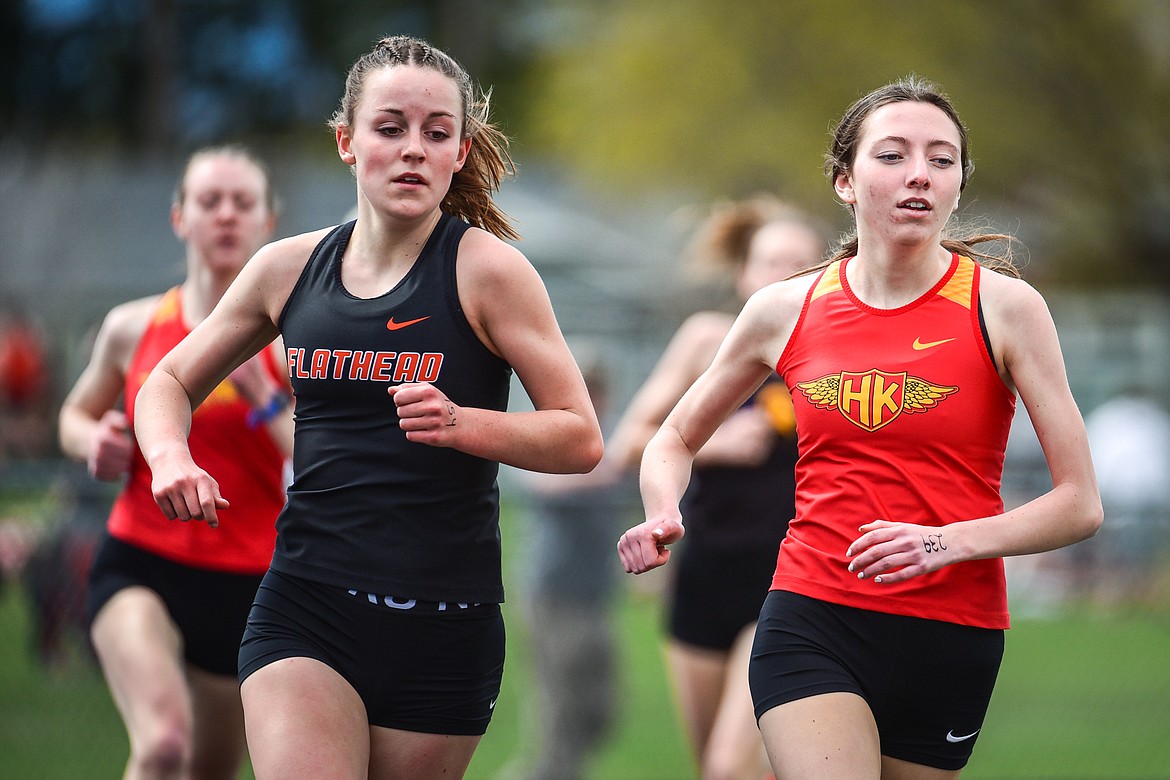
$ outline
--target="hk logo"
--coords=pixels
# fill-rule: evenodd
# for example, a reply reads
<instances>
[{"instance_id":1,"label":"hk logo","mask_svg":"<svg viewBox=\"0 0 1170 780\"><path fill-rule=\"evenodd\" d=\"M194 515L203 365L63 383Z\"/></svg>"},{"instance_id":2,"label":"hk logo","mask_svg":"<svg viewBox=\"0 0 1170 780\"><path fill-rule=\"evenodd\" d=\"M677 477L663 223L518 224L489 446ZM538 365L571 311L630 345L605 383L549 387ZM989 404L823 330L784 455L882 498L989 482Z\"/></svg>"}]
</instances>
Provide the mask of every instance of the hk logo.
<instances>
[{"instance_id":1,"label":"hk logo","mask_svg":"<svg viewBox=\"0 0 1170 780\"><path fill-rule=\"evenodd\" d=\"M797 387L809 402L819 409L836 410L856 426L870 432L875 431L889 424L903 413L911 414L928 411L948 396L957 391L958 387L936 385L920 378L908 376L906 372L887 372L876 369L860 372L846 371L807 382L798 383Z\"/></svg>"}]
</instances>

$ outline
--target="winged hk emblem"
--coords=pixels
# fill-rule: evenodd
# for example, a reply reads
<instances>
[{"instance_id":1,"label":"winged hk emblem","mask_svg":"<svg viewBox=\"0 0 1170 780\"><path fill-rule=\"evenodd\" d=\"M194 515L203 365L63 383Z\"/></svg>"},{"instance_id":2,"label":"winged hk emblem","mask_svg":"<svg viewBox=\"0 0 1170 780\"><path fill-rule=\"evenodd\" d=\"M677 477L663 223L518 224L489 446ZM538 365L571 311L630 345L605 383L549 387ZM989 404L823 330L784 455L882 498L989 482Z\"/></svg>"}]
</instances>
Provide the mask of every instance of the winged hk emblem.
<instances>
[{"instance_id":1,"label":"winged hk emblem","mask_svg":"<svg viewBox=\"0 0 1170 780\"><path fill-rule=\"evenodd\" d=\"M916 377L907 377L903 397L903 411L909 414L924 412L935 406L942 400L959 389L953 386L941 386Z\"/></svg>"},{"instance_id":2,"label":"winged hk emblem","mask_svg":"<svg viewBox=\"0 0 1170 780\"><path fill-rule=\"evenodd\" d=\"M840 375L827 375L814 381L798 383L797 387L803 394L808 401L818 408L825 409L832 409L838 407L838 395L840 384Z\"/></svg>"},{"instance_id":3,"label":"winged hk emblem","mask_svg":"<svg viewBox=\"0 0 1170 780\"><path fill-rule=\"evenodd\" d=\"M903 413L912 414L925 412L935 407L944 399L958 390L957 386L938 385L918 377L909 376L904 372L891 372L871 369L863 372L843 372L796 384L797 388L809 403L819 409L837 410L852 423L868 431L874 431L887 425Z\"/></svg>"}]
</instances>

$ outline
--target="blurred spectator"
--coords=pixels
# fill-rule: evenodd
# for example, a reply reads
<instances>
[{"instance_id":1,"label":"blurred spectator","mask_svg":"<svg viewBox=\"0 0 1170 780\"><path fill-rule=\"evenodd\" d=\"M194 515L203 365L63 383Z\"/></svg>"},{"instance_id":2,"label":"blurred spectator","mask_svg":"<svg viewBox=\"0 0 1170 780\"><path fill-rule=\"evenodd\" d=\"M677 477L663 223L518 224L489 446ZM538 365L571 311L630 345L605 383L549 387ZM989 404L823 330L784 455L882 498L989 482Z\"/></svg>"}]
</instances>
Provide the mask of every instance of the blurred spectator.
<instances>
[{"instance_id":1,"label":"blurred spectator","mask_svg":"<svg viewBox=\"0 0 1170 780\"><path fill-rule=\"evenodd\" d=\"M0 594L8 583L19 578L36 543L35 534L28 524L17 518L3 517L0 521Z\"/></svg>"},{"instance_id":2,"label":"blurred spectator","mask_svg":"<svg viewBox=\"0 0 1170 780\"><path fill-rule=\"evenodd\" d=\"M615 715L616 651L610 617L613 589L620 573L614 549L622 525L624 497L633 498L633 490L621 490L619 470L605 460L590 474L549 474L525 472L527 528L525 536L523 606L530 635L536 686L527 721L536 728L535 755L526 771L508 767L509 780L518 776L530 780L575 780L581 777L586 761L606 737ZM600 420L606 417L609 390L599 358L582 345L574 349Z\"/></svg>"},{"instance_id":3,"label":"blurred spectator","mask_svg":"<svg viewBox=\"0 0 1170 780\"><path fill-rule=\"evenodd\" d=\"M1157 575L1165 561L1170 533L1170 414L1145 391L1134 389L1119 394L1098 407L1086 417L1086 427L1095 464L1105 513L1105 522L1097 536L1074 547L1074 555L1081 561L1087 594L1100 603L1108 605L1129 599L1141 601L1157 597L1159 587L1166 578Z\"/></svg>"},{"instance_id":4,"label":"blurred spectator","mask_svg":"<svg viewBox=\"0 0 1170 780\"><path fill-rule=\"evenodd\" d=\"M65 668L80 648L87 660L95 660L88 634L89 625L86 610L89 577L93 559L116 491L115 486L92 480L84 468L73 468L56 478L49 489L53 499L53 521L36 533L24 563L21 579L28 598L33 632L33 652L40 663L51 670Z\"/></svg>"},{"instance_id":5,"label":"blurred spectator","mask_svg":"<svg viewBox=\"0 0 1170 780\"><path fill-rule=\"evenodd\" d=\"M52 406L48 391L50 387L48 363L44 341L41 331L29 316L17 307L0 316L0 460L10 457L36 458L44 456L49 449Z\"/></svg>"}]
</instances>

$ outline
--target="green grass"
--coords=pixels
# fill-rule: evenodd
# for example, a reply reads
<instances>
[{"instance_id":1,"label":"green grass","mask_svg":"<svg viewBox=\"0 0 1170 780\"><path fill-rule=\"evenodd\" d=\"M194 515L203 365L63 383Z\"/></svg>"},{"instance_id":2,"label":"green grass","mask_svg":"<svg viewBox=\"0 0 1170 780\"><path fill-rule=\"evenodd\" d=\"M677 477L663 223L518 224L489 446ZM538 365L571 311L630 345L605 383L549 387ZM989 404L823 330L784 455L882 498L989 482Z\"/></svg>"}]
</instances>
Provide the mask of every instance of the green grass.
<instances>
[{"instance_id":1,"label":"green grass","mask_svg":"<svg viewBox=\"0 0 1170 780\"><path fill-rule=\"evenodd\" d=\"M1050 620L1021 620L1008 632L1006 655L985 727L964 780L1151 780L1170 777L1170 615L1137 613L1106 617L1083 613Z\"/></svg>"},{"instance_id":2,"label":"green grass","mask_svg":"<svg viewBox=\"0 0 1170 780\"><path fill-rule=\"evenodd\" d=\"M0 591L0 778L16 780L62 780L66 778L113 778L121 776L126 754L126 736L100 675L91 664L80 658L75 658L63 668L49 671L37 665L32 654L28 615L23 593L11 584Z\"/></svg>"},{"instance_id":3,"label":"green grass","mask_svg":"<svg viewBox=\"0 0 1170 780\"><path fill-rule=\"evenodd\" d=\"M0 592L0 780L58 780L120 777L128 749L126 735L98 670L78 654L63 668L52 672L37 665L31 651L28 609L21 589L11 585ZM596 758L591 777L648 780L680 780L691 776L690 760L672 711L658 644L658 607L646 595L624 599L615 617L621 625L623 667L620 702L620 720L604 753ZM467 773L468 780L510 780L508 768L528 757L528 730L524 711L531 685L526 627L508 613L508 651L504 684L493 721Z\"/></svg>"},{"instance_id":4,"label":"green grass","mask_svg":"<svg viewBox=\"0 0 1170 780\"><path fill-rule=\"evenodd\" d=\"M963 780L1151 780L1170 777L1170 609L1101 616L1075 610L1052 619L1019 619L1008 635L1006 657L985 727ZM37 666L30 651L29 622L22 592L11 584L0 592L0 780L58 780L120 777L127 750L126 737L99 673L80 656L55 672ZM625 591L615 608L622 664L618 719L611 738L589 768L591 780L687 780L695 775L673 710L662 664L658 603L644 592ZM513 780L510 770L530 752L524 710L531 688L527 634L516 607L506 606L509 641L504 687L492 725L468 771L469 780ZM945 659L930 659L929 665L945 664ZM510 585L513 603L520 591Z\"/></svg>"},{"instance_id":5,"label":"green grass","mask_svg":"<svg viewBox=\"0 0 1170 780\"><path fill-rule=\"evenodd\" d=\"M618 625L620 678L616 686L617 709L611 735L603 750L589 764L587 777L601 780L684 780L694 775L689 750L672 707L659 640L660 611L657 602L645 593L627 592L616 607L614 619ZM533 730L524 709L532 684L526 625L508 615L508 653L503 690L491 727L476 753L467 776L471 780L515 780L515 767L525 764L535 750L529 739Z\"/></svg>"}]
</instances>

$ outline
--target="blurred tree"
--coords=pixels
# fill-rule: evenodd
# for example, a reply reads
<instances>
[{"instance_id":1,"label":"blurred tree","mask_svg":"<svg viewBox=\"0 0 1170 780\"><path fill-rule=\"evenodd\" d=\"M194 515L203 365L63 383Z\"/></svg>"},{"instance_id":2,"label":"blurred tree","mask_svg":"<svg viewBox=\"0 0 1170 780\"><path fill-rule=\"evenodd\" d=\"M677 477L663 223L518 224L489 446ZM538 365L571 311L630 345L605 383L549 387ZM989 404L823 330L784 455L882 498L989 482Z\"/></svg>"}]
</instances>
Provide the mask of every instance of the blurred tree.
<instances>
[{"instance_id":1,"label":"blurred tree","mask_svg":"<svg viewBox=\"0 0 1170 780\"><path fill-rule=\"evenodd\" d=\"M0 75L1 133L24 142L107 145L136 154L144 150L170 152L229 138L277 137L284 141L320 140L343 86L344 75L352 61L383 35L406 33L424 36L449 49L486 83L508 79L518 60L508 49L509 20L517 0L334 0L267 0L263 3L216 0L28 0L0 5L0 45Z\"/></svg>"},{"instance_id":2,"label":"blurred tree","mask_svg":"<svg viewBox=\"0 0 1170 780\"><path fill-rule=\"evenodd\" d=\"M148 0L144 22L145 32L143 43L144 63L143 94L141 104L142 125L139 132L142 137L166 144L174 136L175 118L171 105L171 100L177 79L177 58L180 35L178 14L175 0Z\"/></svg>"},{"instance_id":3,"label":"blurred tree","mask_svg":"<svg viewBox=\"0 0 1170 780\"><path fill-rule=\"evenodd\" d=\"M1170 73L1165 32L1170 28L1170 5L1158 0L963 0L926 7L876 0L842 2L743 0L731 6L695 0L609 1L583 5L572 2L551 3L546 13L575 16L578 33L542 50L533 68L528 140L600 187L629 196L687 190L699 197L741 194L764 187L801 200L813 208L834 202L820 166L831 125L858 94L913 71L938 82L952 95L971 129L976 174L965 198L969 212L1007 223L1034 250L1028 277L1058 276L1069 281L1152 281L1170 288Z\"/></svg>"},{"instance_id":4,"label":"blurred tree","mask_svg":"<svg viewBox=\"0 0 1170 780\"><path fill-rule=\"evenodd\" d=\"M1170 285L1170 5L1163 0L960 0L927 8L882 0L743 0L731 5L694 0L372 0L27 0L0 3L0 134L37 149L56 143L78 149L109 146L133 155L145 150L171 152L225 139L271 139L325 156L332 153L323 136L349 64L383 34L407 33L425 36L460 59L484 86L495 86L495 116L517 140L516 156L587 182L618 209L662 195L700 200L771 189L845 222L819 169L829 129L846 105L862 92L912 71L937 81L952 94L971 128L977 173L965 199L967 209L1017 233L1034 250L1028 278Z\"/></svg>"}]
</instances>

